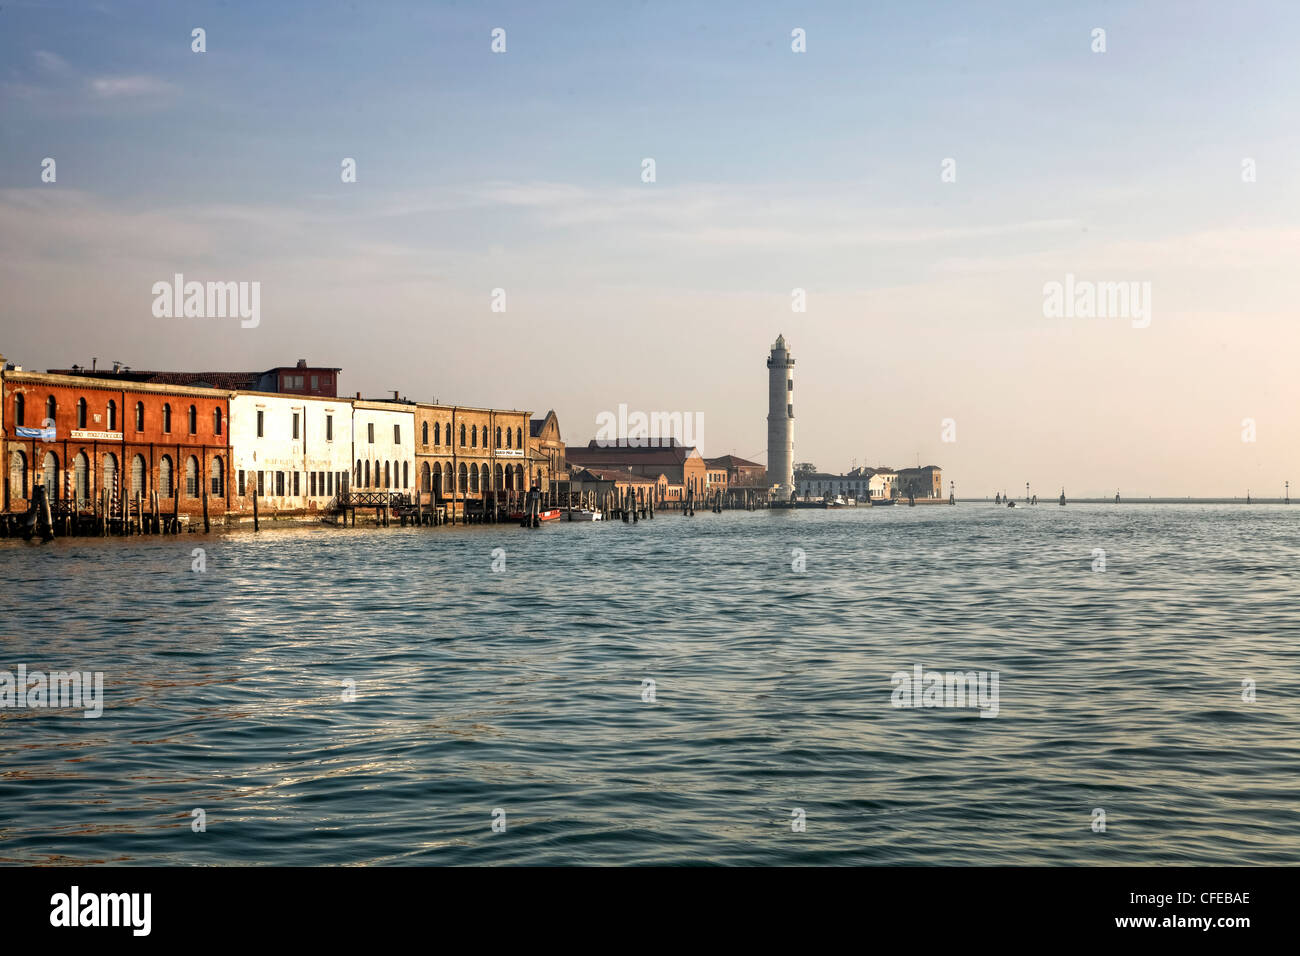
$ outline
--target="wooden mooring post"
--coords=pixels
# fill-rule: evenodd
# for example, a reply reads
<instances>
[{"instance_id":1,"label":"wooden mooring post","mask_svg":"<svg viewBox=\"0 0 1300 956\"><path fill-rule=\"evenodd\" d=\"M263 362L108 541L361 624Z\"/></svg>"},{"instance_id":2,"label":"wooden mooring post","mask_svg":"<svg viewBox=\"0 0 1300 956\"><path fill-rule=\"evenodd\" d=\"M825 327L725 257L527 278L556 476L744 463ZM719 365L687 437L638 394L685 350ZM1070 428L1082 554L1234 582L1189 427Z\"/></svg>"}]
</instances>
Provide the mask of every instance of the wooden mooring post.
<instances>
[{"instance_id":1,"label":"wooden mooring post","mask_svg":"<svg viewBox=\"0 0 1300 956\"><path fill-rule=\"evenodd\" d=\"M202 499L202 507L204 531L205 534L210 533L210 526L208 493L205 489Z\"/></svg>"},{"instance_id":2,"label":"wooden mooring post","mask_svg":"<svg viewBox=\"0 0 1300 956\"><path fill-rule=\"evenodd\" d=\"M259 507L258 501L260 489L254 489L253 502L253 516L254 530L256 533L260 528Z\"/></svg>"}]
</instances>

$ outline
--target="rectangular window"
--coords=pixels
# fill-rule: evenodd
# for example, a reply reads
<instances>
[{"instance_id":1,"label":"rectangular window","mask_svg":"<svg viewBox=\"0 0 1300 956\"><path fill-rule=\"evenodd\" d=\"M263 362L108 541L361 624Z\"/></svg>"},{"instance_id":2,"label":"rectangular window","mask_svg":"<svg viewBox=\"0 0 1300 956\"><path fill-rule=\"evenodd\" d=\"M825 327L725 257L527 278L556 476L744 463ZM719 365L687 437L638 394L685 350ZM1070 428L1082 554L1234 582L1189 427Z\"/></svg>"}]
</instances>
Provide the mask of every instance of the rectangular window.
<instances>
[{"instance_id":1,"label":"rectangular window","mask_svg":"<svg viewBox=\"0 0 1300 956\"><path fill-rule=\"evenodd\" d=\"M328 487L327 494L332 496L334 493L334 472L330 472L327 479Z\"/></svg>"},{"instance_id":2,"label":"rectangular window","mask_svg":"<svg viewBox=\"0 0 1300 956\"><path fill-rule=\"evenodd\" d=\"M300 473L295 470L292 474L292 493L295 497L300 495Z\"/></svg>"},{"instance_id":3,"label":"rectangular window","mask_svg":"<svg viewBox=\"0 0 1300 956\"><path fill-rule=\"evenodd\" d=\"M370 444L374 443L374 423L368 423L368 440Z\"/></svg>"},{"instance_id":4,"label":"rectangular window","mask_svg":"<svg viewBox=\"0 0 1300 956\"><path fill-rule=\"evenodd\" d=\"M319 376L315 375L311 375L311 390L314 392L319 390Z\"/></svg>"},{"instance_id":5,"label":"rectangular window","mask_svg":"<svg viewBox=\"0 0 1300 956\"><path fill-rule=\"evenodd\" d=\"M310 473L309 490L309 496L315 497L317 493L316 490L316 481L317 475L315 471Z\"/></svg>"},{"instance_id":6,"label":"rectangular window","mask_svg":"<svg viewBox=\"0 0 1300 956\"><path fill-rule=\"evenodd\" d=\"M400 425L395 423L393 427L394 437L394 444L399 445L401 444L400 429Z\"/></svg>"},{"instance_id":7,"label":"rectangular window","mask_svg":"<svg viewBox=\"0 0 1300 956\"><path fill-rule=\"evenodd\" d=\"M257 486L256 484L255 493L264 497L266 494L266 485L264 479L264 472L260 470L256 472Z\"/></svg>"},{"instance_id":8,"label":"rectangular window","mask_svg":"<svg viewBox=\"0 0 1300 956\"><path fill-rule=\"evenodd\" d=\"M793 383L792 378L787 380L787 388L788 392L792 391L793 387Z\"/></svg>"},{"instance_id":9,"label":"rectangular window","mask_svg":"<svg viewBox=\"0 0 1300 956\"><path fill-rule=\"evenodd\" d=\"M300 416L298 412L294 412L292 418L292 438L296 440L300 437L300 433L299 429L300 423Z\"/></svg>"},{"instance_id":10,"label":"rectangular window","mask_svg":"<svg viewBox=\"0 0 1300 956\"><path fill-rule=\"evenodd\" d=\"M256 415L256 434L259 438L264 437L264 412L261 410L257 410Z\"/></svg>"},{"instance_id":11,"label":"rectangular window","mask_svg":"<svg viewBox=\"0 0 1300 956\"><path fill-rule=\"evenodd\" d=\"M787 411L788 417L793 417L793 408L792 404L788 404Z\"/></svg>"},{"instance_id":12,"label":"rectangular window","mask_svg":"<svg viewBox=\"0 0 1300 956\"><path fill-rule=\"evenodd\" d=\"M283 497L285 493L285 473L281 471L276 471L276 497Z\"/></svg>"},{"instance_id":13,"label":"rectangular window","mask_svg":"<svg viewBox=\"0 0 1300 956\"><path fill-rule=\"evenodd\" d=\"M240 469L238 472L238 496L244 497L246 493L246 474L244 470Z\"/></svg>"},{"instance_id":14,"label":"rectangular window","mask_svg":"<svg viewBox=\"0 0 1300 956\"><path fill-rule=\"evenodd\" d=\"M333 416L326 414L326 441L333 441Z\"/></svg>"}]
</instances>

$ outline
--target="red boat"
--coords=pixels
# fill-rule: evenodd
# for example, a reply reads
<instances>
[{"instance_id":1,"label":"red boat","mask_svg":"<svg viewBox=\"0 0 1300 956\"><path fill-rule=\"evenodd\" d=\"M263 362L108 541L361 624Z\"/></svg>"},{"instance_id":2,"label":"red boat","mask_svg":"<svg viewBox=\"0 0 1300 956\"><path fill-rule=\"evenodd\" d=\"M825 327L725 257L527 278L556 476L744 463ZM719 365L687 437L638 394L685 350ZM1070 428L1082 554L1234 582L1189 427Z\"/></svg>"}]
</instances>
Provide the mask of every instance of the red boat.
<instances>
[{"instance_id":1,"label":"red boat","mask_svg":"<svg viewBox=\"0 0 1300 956\"><path fill-rule=\"evenodd\" d=\"M538 517L541 522L556 520L560 518L563 513L563 509L546 509L539 512ZM525 512L521 511L515 511L508 514L508 518L511 520L523 521L525 517Z\"/></svg>"}]
</instances>

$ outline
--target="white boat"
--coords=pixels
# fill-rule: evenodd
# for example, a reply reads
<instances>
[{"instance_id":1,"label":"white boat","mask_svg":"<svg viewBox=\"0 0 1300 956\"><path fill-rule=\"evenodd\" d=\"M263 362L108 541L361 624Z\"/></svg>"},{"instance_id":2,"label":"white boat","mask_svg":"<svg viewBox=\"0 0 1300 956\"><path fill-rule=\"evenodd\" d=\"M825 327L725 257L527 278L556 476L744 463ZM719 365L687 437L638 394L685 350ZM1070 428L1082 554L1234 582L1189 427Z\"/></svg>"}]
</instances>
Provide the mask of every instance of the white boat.
<instances>
[{"instance_id":1,"label":"white boat","mask_svg":"<svg viewBox=\"0 0 1300 956\"><path fill-rule=\"evenodd\" d=\"M576 521L598 521L603 520L603 516L601 512L587 509L580 509L566 512L567 520Z\"/></svg>"}]
</instances>

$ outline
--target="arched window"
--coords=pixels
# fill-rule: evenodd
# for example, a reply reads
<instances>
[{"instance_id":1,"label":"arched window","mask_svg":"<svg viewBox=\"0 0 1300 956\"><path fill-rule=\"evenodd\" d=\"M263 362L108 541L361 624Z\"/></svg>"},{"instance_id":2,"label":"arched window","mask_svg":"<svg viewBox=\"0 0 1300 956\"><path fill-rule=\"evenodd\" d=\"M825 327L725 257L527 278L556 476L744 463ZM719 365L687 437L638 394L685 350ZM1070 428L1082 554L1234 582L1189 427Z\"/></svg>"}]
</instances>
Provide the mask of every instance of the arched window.
<instances>
[{"instance_id":1,"label":"arched window","mask_svg":"<svg viewBox=\"0 0 1300 956\"><path fill-rule=\"evenodd\" d=\"M506 443L505 446L507 448L513 448L512 443L513 437L512 430L506 427L505 434Z\"/></svg>"},{"instance_id":2,"label":"arched window","mask_svg":"<svg viewBox=\"0 0 1300 956\"><path fill-rule=\"evenodd\" d=\"M471 447L478 447L478 431L477 424L471 428Z\"/></svg>"},{"instance_id":3,"label":"arched window","mask_svg":"<svg viewBox=\"0 0 1300 956\"><path fill-rule=\"evenodd\" d=\"M198 497L199 487L198 462L196 457L190 456L186 462L186 473L185 477L186 487L186 496L192 498Z\"/></svg>"},{"instance_id":4,"label":"arched window","mask_svg":"<svg viewBox=\"0 0 1300 956\"><path fill-rule=\"evenodd\" d=\"M381 487L381 476L380 461L375 459L374 466L374 485L376 488Z\"/></svg>"},{"instance_id":5,"label":"arched window","mask_svg":"<svg viewBox=\"0 0 1300 956\"><path fill-rule=\"evenodd\" d=\"M428 421L422 423L422 444L426 446L429 444L429 432Z\"/></svg>"},{"instance_id":6,"label":"arched window","mask_svg":"<svg viewBox=\"0 0 1300 956\"><path fill-rule=\"evenodd\" d=\"M427 492L432 490L430 465L427 462L421 465L420 474L421 491Z\"/></svg>"},{"instance_id":7,"label":"arched window","mask_svg":"<svg viewBox=\"0 0 1300 956\"><path fill-rule=\"evenodd\" d=\"M445 462L443 466L443 476L440 491L444 494L449 494L453 493L455 487L453 479L453 472L451 462Z\"/></svg>"},{"instance_id":8,"label":"arched window","mask_svg":"<svg viewBox=\"0 0 1300 956\"><path fill-rule=\"evenodd\" d=\"M494 472L494 489L501 490L508 486L503 484L503 473L501 464L496 464Z\"/></svg>"},{"instance_id":9,"label":"arched window","mask_svg":"<svg viewBox=\"0 0 1300 956\"><path fill-rule=\"evenodd\" d=\"M74 494L79 505L89 500L89 460L85 453L81 451L74 460Z\"/></svg>"},{"instance_id":10,"label":"arched window","mask_svg":"<svg viewBox=\"0 0 1300 956\"><path fill-rule=\"evenodd\" d=\"M173 472L173 463L169 456L164 455L160 461L159 470L159 496L162 498L171 498L173 495L174 479Z\"/></svg>"},{"instance_id":11,"label":"arched window","mask_svg":"<svg viewBox=\"0 0 1300 956\"><path fill-rule=\"evenodd\" d=\"M222 497L224 494L224 464L223 460L219 455L213 458L210 476L211 494L215 497Z\"/></svg>"},{"instance_id":12,"label":"arched window","mask_svg":"<svg viewBox=\"0 0 1300 956\"><path fill-rule=\"evenodd\" d=\"M450 422L444 423L443 432L445 445L449 447L453 444L453 430Z\"/></svg>"},{"instance_id":13,"label":"arched window","mask_svg":"<svg viewBox=\"0 0 1300 956\"><path fill-rule=\"evenodd\" d=\"M11 453L9 484L9 494L11 501L18 499L27 499L27 460L25 454L20 450L16 450Z\"/></svg>"},{"instance_id":14,"label":"arched window","mask_svg":"<svg viewBox=\"0 0 1300 956\"><path fill-rule=\"evenodd\" d=\"M440 423L434 423L434 439L433 444L436 446L441 444L441 432Z\"/></svg>"},{"instance_id":15,"label":"arched window","mask_svg":"<svg viewBox=\"0 0 1300 956\"><path fill-rule=\"evenodd\" d=\"M25 426L25 396L21 393L15 393L14 398L14 421L16 426Z\"/></svg>"},{"instance_id":16,"label":"arched window","mask_svg":"<svg viewBox=\"0 0 1300 956\"><path fill-rule=\"evenodd\" d=\"M117 426L116 416L117 412L115 401L111 400L107 403L107 431L117 431Z\"/></svg>"},{"instance_id":17,"label":"arched window","mask_svg":"<svg viewBox=\"0 0 1300 956\"><path fill-rule=\"evenodd\" d=\"M77 407L77 426L80 430L86 428L87 414L87 404L84 397L78 400Z\"/></svg>"},{"instance_id":18,"label":"arched window","mask_svg":"<svg viewBox=\"0 0 1300 956\"><path fill-rule=\"evenodd\" d=\"M53 501L61 498L60 489L58 459L56 454L52 451L47 451L44 460L44 482L46 489L46 493Z\"/></svg>"},{"instance_id":19,"label":"arched window","mask_svg":"<svg viewBox=\"0 0 1300 956\"><path fill-rule=\"evenodd\" d=\"M466 426L462 423L460 427L460 444L463 448L466 444L467 432Z\"/></svg>"},{"instance_id":20,"label":"arched window","mask_svg":"<svg viewBox=\"0 0 1300 956\"><path fill-rule=\"evenodd\" d=\"M402 489L404 490L410 488L409 473L409 462L402 462Z\"/></svg>"},{"instance_id":21,"label":"arched window","mask_svg":"<svg viewBox=\"0 0 1300 956\"><path fill-rule=\"evenodd\" d=\"M524 470L522 465L515 465L515 487L519 490L525 490L524 475Z\"/></svg>"},{"instance_id":22,"label":"arched window","mask_svg":"<svg viewBox=\"0 0 1300 956\"><path fill-rule=\"evenodd\" d=\"M481 488L485 493L491 490L490 477L490 472L488 466L485 464L481 466Z\"/></svg>"},{"instance_id":23,"label":"arched window","mask_svg":"<svg viewBox=\"0 0 1300 956\"><path fill-rule=\"evenodd\" d=\"M218 407L214 409L214 435L221 435L223 425L221 409Z\"/></svg>"},{"instance_id":24,"label":"arched window","mask_svg":"<svg viewBox=\"0 0 1300 956\"><path fill-rule=\"evenodd\" d=\"M146 470L145 460L142 455L137 454L132 458L131 473L131 487L130 491L132 499L138 492L142 497L147 493L146 480L145 482Z\"/></svg>"},{"instance_id":25,"label":"arched window","mask_svg":"<svg viewBox=\"0 0 1300 956\"><path fill-rule=\"evenodd\" d=\"M469 490L473 493L478 493L479 489L479 475L477 467L471 467L468 472L469 482Z\"/></svg>"},{"instance_id":26,"label":"arched window","mask_svg":"<svg viewBox=\"0 0 1300 956\"><path fill-rule=\"evenodd\" d=\"M46 417L52 426L56 418L57 408L57 403L55 397L51 395L47 398L46 407Z\"/></svg>"},{"instance_id":27,"label":"arched window","mask_svg":"<svg viewBox=\"0 0 1300 956\"><path fill-rule=\"evenodd\" d=\"M117 461L115 455L109 453L104 455L102 467L102 481L103 489L107 490L111 497L117 490Z\"/></svg>"},{"instance_id":28,"label":"arched window","mask_svg":"<svg viewBox=\"0 0 1300 956\"><path fill-rule=\"evenodd\" d=\"M189 434L193 435L197 434L197 413L196 406L192 404L189 408L188 417L188 422Z\"/></svg>"},{"instance_id":29,"label":"arched window","mask_svg":"<svg viewBox=\"0 0 1300 956\"><path fill-rule=\"evenodd\" d=\"M516 432L516 447L520 449L524 448L522 436L522 429L517 427Z\"/></svg>"},{"instance_id":30,"label":"arched window","mask_svg":"<svg viewBox=\"0 0 1300 956\"><path fill-rule=\"evenodd\" d=\"M162 418L163 430L164 433L171 433L171 407L169 403L165 403L163 407L163 414Z\"/></svg>"},{"instance_id":31,"label":"arched window","mask_svg":"<svg viewBox=\"0 0 1300 956\"><path fill-rule=\"evenodd\" d=\"M386 461L384 463L384 474L383 487L387 488L391 487L390 480L390 462Z\"/></svg>"},{"instance_id":32,"label":"arched window","mask_svg":"<svg viewBox=\"0 0 1300 956\"><path fill-rule=\"evenodd\" d=\"M495 447L500 448L502 440L502 429L498 426L495 433Z\"/></svg>"},{"instance_id":33,"label":"arched window","mask_svg":"<svg viewBox=\"0 0 1300 956\"><path fill-rule=\"evenodd\" d=\"M370 470L370 464L369 460L366 460L364 466L364 482L363 487L369 488L371 485Z\"/></svg>"},{"instance_id":34,"label":"arched window","mask_svg":"<svg viewBox=\"0 0 1300 956\"><path fill-rule=\"evenodd\" d=\"M136 431L144 431L144 407L143 402L137 401L135 408L135 427Z\"/></svg>"}]
</instances>

